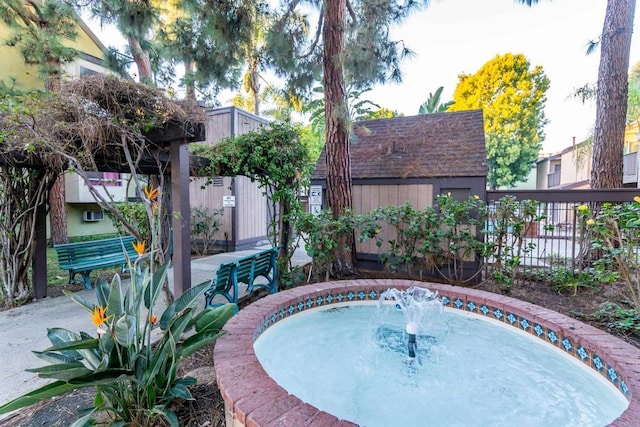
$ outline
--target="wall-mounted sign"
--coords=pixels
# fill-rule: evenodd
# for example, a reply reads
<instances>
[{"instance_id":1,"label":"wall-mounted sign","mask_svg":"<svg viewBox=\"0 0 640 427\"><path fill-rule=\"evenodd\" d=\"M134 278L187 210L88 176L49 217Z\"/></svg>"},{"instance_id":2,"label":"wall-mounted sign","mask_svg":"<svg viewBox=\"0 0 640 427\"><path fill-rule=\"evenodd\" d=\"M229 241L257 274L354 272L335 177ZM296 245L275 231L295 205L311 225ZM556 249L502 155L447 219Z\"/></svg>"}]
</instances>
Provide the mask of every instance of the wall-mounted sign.
<instances>
[{"instance_id":1,"label":"wall-mounted sign","mask_svg":"<svg viewBox=\"0 0 640 427\"><path fill-rule=\"evenodd\" d=\"M322 187L320 186L311 186L310 189L309 204L312 205L322 205Z\"/></svg>"},{"instance_id":2,"label":"wall-mounted sign","mask_svg":"<svg viewBox=\"0 0 640 427\"><path fill-rule=\"evenodd\" d=\"M223 207L235 207L235 196L223 196Z\"/></svg>"},{"instance_id":3,"label":"wall-mounted sign","mask_svg":"<svg viewBox=\"0 0 640 427\"><path fill-rule=\"evenodd\" d=\"M311 186L309 194L309 210L312 214L318 216L322 208L322 186Z\"/></svg>"}]
</instances>

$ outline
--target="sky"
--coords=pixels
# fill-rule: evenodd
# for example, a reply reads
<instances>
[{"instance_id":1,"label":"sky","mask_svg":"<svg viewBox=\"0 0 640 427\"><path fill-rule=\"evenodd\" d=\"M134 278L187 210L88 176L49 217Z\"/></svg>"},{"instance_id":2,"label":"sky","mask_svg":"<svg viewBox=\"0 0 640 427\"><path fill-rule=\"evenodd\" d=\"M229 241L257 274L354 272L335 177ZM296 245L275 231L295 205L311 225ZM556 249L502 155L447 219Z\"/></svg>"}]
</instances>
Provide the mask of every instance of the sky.
<instances>
[{"instance_id":1,"label":"sky","mask_svg":"<svg viewBox=\"0 0 640 427\"><path fill-rule=\"evenodd\" d=\"M515 0L431 0L427 7L416 13L392 31L393 38L402 40L416 55L402 62L403 81L399 84L391 83L376 87L362 97L408 116L417 114L419 107L438 87L443 86L442 102L451 101L460 74L474 74L487 62L495 57L509 52L526 56L532 67L541 65L550 82L545 110L548 123L544 130L546 137L543 143L543 154L553 153L572 145L574 136L577 143L591 136L595 120L595 101L584 104L570 96L575 89L589 83L596 84L600 57L599 50L587 56L586 49L588 42L598 38L602 32L607 0L543 0L531 7L515 3ZM630 66L640 61L640 35L635 32L632 43ZM106 35L96 23L88 23L106 45L114 44L112 35ZM232 95L222 93L218 100L224 105L229 105ZM640 21L640 11L636 11L636 27Z\"/></svg>"},{"instance_id":2,"label":"sky","mask_svg":"<svg viewBox=\"0 0 640 427\"><path fill-rule=\"evenodd\" d=\"M574 89L588 83L596 84L600 57L599 50L587 56L586 47L589 41L598 38L602 32L607 0L543 0L532 7L516 4L514 0L432 0L429 6L411 17L392 34L403 40L417 55L402 63L403 83L374 88L367 98L406 115L417 114L419 106L440 86L444 87L442 101L451 100L460 74L474 74L487 62L495 57L509 52L526 56L533 66L541 65L550 82L545 110L549 122L545 129L544 153L555 152L572 145L574 136L577 143L589 137L595 122L595 101L585 105L570 96ZM633 38L630 65L640 61L640 36L636 33ZM636 27L639 22L640 11L636 11Z\"/></svg>"}]
</instances>

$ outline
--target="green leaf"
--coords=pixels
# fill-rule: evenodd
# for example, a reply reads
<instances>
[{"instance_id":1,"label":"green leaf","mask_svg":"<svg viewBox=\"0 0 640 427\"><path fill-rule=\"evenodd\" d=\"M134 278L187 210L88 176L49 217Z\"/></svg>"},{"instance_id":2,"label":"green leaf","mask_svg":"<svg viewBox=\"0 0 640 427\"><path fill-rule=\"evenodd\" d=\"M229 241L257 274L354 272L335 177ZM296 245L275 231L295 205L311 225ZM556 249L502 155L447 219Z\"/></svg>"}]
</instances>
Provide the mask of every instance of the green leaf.
<instances>
[{"instance_id":1,"label":"green leaf","mask_svg":"<svg viewBox=\"0 0 640 427\"><path fill-rule=\"evenodd\" d=\"M124 308L123 304L122 291L122 287L121 280L119 275L115 275L112 280L111 285L109 289L109 296L106 313L107 316L113 315L115 317L119 317L123 312Z\"/></svg>"},{"instance_id":2,"label":"green leaf","mask_svg":"<svg viewBox=\"0 0 640 427\"><path fill-rule=\"evenodd\" d=\"M29 406L51 397L58 396L78 388L88 386L90 385L76 385L61 381L55 381L21 396L1 406L0 407L0 414L5 414L21 408Z\"/></svg>"},{"instance_id":3,"label":"green leaf","mask_svg":"<svg viewBox=\"0 0 640 427\"><path fill-rule=\"evenodd\" d=\"M133 316L127 315L121 317L116 321L114 329L115 340L121 345L127 347L133 343L135 339L136 331L136 327L137 319Z\"/></svg>"},{"instance_id":4,"label":"green leaf","mask_svg":"<svg viewBox=\"0 0 640 427\"><path fill-rule=\"evenodd\" d=\"M66 346L70 342L80 341L81 337L77 334L63 328L50 328L47 332L47 336L50 342L53 344L53 348L55 349L56 346ZM78 352L74 350L64 350L63 352L66 356L78 359L81 359L83 356ZM58 351L51 348L44 351Z\"/></svg>"},{"instance_id":5,"label":"green leaf","mask_svg":"<svg viewBox=\"0 0 640 427\"><path fill-rule=\"evenodd\" d=\"M96 281L95 287L95 291L98 303L98 305L102 307L106 307L108 303L109 299L110 287L106 280L102 277L98 277Z\"/></svg>"},{"instance_id":6,"label":"green leaf","mask_svg":"<svg viewBox=\"0 0 640 427\"><path fill-rule=\"evenodd\" d=\"M191 312L195 309L191 308L186 309L188 310L183 311L172 320L169 325L169 328L166 333L172 335L174 339L178 340L186 330L190 327L192 319Z\"/></svg>"},{"instance_id":7,"label":"green leaf","mask_svg":"<svg viewBox=\"0 0 640 427\"><path fill-rule=\"evenodd\" d=\"M187 387L185 385L177 383L169 390L169 394L174 397L183 399L188 400L193 400L193 398Z\"/></svg>"},{"instance_id":8,"label":"green leaf","mask_svg":"<svg viewBox=\"0 0 640 427\"><path fill-rule=\"evenodd\" d=\"M150 285L145 288L144 295L145 306L148 310L153 307L161 292L169 262L167 262L159 268L154 274Z\"/></svg>"},{"instance_id":9,"label":"green leaf","mask_svg":"<svg viewBox=\"0 0 640 427\"><path fill-rule=\"evenodd\" d=\"M92 371L88 369L81 363L61 363L63 364L58 364L43 366L43 367L27 369L26 371L36 373L42 378L52 378L60 380L67 381L80 377L88 375L92 373Z\"/></svg>"},{"instance_id":10,"label":"green leaf","mask_svg":"<svg viewBox=\"0 0 640 427\"><path fill-rule=\"evenodd\" d=\"M167 345L166 341L163 347L157 349L147 370L146 375L153 379L158 374L164 363L167 356L171 356L168 351L164 351Z\"/></svg>"},{"instance_id":11,"label":"green leaf","mask_svg":"<svg viewBox=\"0 0 640 427\"><path fill-rule=\"evenodd\" d=\"M236 305L232 303L229 303L212 309L203 310L196 318L195 325L196 332L213 331L219 331L224 325L233 315L236 309Z\"/></svg>"},{"instance_id":12,"label":"green leaf","mask_svg":"<svg viewBox=\"0 0 640 427\"><path fill-rule=\"evenodd\" d=\"M133 379L132 372L128 370L112 368L109 371L95 372L83 377L79 377L68 381L71 384L84 387L85 385L96 386L105 384L112 385L115 380Z\"/></svg>"},{"instance_id":13,"label":"green leaf","mask_svg":"<svg viewBox=\"0 0 640 427\"><path fill-rule=\"evenodd\" d=\"M86 425L90 425L89 423L91 419L91 418L96 411L97 408L93 408L90 412L86 414L72 423L69 427L85 427Z\"/></svg>"},{"instance_id":14,"label":"green leaf","mask_svg":"<svg viewBox=\"0 0 640 427\"><path fill-rule=\"evenodd\" d=\"M68 356L69 355L46 351L31 351L35 356L41 359L51 363L60 363L58 362L66 363L70 363L78 361L82 359Z\"/></svg>"},{"instance_id":15,"label":"green leaf","mask_svg":"<svg viewBox=\"0 0 640 427\"><path fill-rule=\"evenodd\" d=\"M182 384L186 386L192 386L197 384L197 379L191 376L187 376L177 380L176 383L178 383Z\"/></svg>"},{"instance_id":16,"label":"green leaf","mask_svg":"<svg viewBox=\"0 0 640 427\"><path fill-rule=\"evenodd\" d=\"M95 305L94 303L90 302L76 293L65 290L63 290L63 293L75 302L82 306L87 310L90 312L93 312Z\"/></svg>"},{"instance_id":17,"label":"green leaf","mask_svg":"<svg viewBox=\"0 0 640 427\"><path fill-rule=\"evenodd\" d=\"M179 427L179 424L178 419L176 415L173 411L167 410L164 413L165 418L171 427Z\"/></svg>"},{"instance_id":18,"label":"green leaf","mask_svg":"<svg viewBox=\"0 0 640 427\"><path fill-rule=\"evenodd\" d=\"M180 296L180 297L167 307L160 319L160 327L164 330L168 329L169 324L176 314L184 310L193 304L210 286L210 282L206 281L188 290Z\"/></svg>"},{"instance_id":19,"label":"green leaf","mask_svg":"<svg viewBox=\"0 0 640 427\"><path fill-rule=\"evenodd\" d=\"M180 347L179 352L181 358L187 357L195 352L208 345L215 341L219 337L225 334L227 331L221 331L217 332L213 331L209 331L194 335L186 339Z\"/></svg>"},{"instance_id":20,"label":"green leaf","mask_svg":"<svg viewBox=\"0 0 640 427\"><path fill-rule=\"evenodd\" d=\"M89 340L85 339L75 340L76 341L63 342L57 345L50 347L45 350L49 352L54 351L79 350L88 349L95 349L99 348L99 339L91 339Z\"/></svg>"}]
</instances>

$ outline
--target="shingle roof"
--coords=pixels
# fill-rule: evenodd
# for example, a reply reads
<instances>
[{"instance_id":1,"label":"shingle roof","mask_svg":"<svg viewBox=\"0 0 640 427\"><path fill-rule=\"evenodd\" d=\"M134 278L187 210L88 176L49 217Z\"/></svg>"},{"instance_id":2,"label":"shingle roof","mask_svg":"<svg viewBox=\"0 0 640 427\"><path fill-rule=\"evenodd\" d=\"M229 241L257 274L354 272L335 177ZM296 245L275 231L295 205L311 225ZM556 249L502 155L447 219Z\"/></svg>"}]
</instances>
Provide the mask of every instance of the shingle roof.
<instances>
[{"instance_id":1,"label":"shingle roof","mask_svg":"<svg viewBox=\"0 0 640 427\"><path fill-rule=\"evenodd\" d=\"M371 178L414 178L439 177L487 176L486 153L482 111L477 110L459 112L430 114L355 122L350 140L352 179ZM326 178L326 155L323 149L312 176L313 180Z\"/></svg>"}]
</instances>

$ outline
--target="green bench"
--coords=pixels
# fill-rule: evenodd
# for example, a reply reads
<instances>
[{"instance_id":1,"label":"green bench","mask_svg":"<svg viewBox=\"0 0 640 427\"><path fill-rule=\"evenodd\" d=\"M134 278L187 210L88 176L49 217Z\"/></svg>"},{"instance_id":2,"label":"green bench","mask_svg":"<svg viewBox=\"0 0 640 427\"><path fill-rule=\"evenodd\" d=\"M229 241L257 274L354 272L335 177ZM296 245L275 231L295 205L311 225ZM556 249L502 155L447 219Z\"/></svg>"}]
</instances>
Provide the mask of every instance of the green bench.
<instances>
[{"instance_id":1,"label":"green bench","mask_svg":"<svg viewBox=\"0 0 640 427\"><path fill-rule=\"evenodd\" d=\"M236 304L236 311L239 297L239 284L243 283L247 285L247 294L258 288L265 288L271 293L277 293L277 287L276 283L277 273L277 267L276 262L279 248L275 247L245 257L221 264L217 271L216 276L211 279L211 286L205 293L206 309L218 305L213 303L214 297L218 295L222 296L230 302ZM256 283L257 277L262 277L266 279L266 283Z\"/></svg>"},{"instance_id":2,"label":"green bench","mask_svg":"<svg viewBox=\"0 0 640 427\"><path fill-rule=\"evenodd\" d=\"M53 245L57 255L58 263L60 268L69 271L69 283L73 283L77 274L82 274L82 281L86 289L91 289L91 285L90 272L97 269L121 265L123 270L127 266L128 259L135 260L138 255L133 246L134 237L128 236L120 238L114 238L65 244Z\"/></svg>"}]
</instances>

